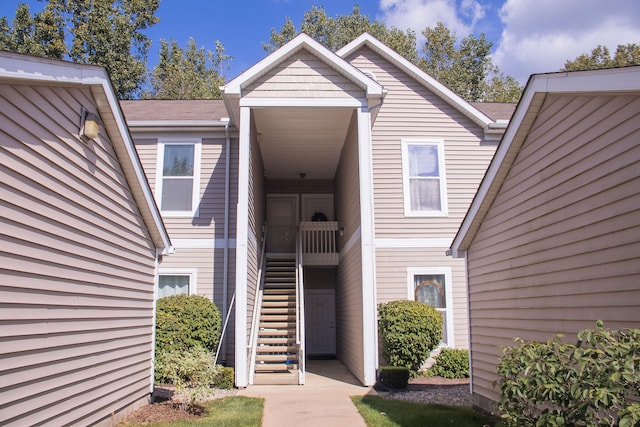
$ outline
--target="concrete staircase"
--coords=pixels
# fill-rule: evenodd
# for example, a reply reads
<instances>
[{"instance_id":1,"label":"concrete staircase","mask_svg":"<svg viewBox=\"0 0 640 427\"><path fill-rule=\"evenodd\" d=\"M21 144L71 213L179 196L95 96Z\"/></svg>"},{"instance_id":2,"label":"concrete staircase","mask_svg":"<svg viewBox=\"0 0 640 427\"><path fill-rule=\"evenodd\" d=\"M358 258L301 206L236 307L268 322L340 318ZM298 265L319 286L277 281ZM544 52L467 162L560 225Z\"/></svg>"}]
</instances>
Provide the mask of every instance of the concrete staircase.
<instances>
[{"instance_id":1,"label":"concrete staircase","mask_svg":"<svg viewBox=\"0 0 640 427\"><path fill-rule=\"evenodd\" d=\"M265 278L262 303L260 311L259 328L255 358L255 367L254 384L298 384L298 350L296 342L296 264L294 259L273 258L266 261Z\"/></svg>"}]
</instances>

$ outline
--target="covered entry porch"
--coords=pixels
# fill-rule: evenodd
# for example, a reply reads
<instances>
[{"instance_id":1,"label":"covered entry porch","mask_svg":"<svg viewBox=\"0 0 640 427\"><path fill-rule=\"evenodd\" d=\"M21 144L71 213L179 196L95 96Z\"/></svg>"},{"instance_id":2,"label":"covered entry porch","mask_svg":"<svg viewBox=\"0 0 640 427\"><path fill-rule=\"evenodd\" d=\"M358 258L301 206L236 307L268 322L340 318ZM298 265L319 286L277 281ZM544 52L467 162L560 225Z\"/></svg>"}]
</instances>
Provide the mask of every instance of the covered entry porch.
<instances>
[{"instance_id":1,"label":"covered entry porch","mask_svg":"<svg viewBox=\"0 0 640 427\"><path fill-rule=\"evenodd\" d=\"M378 105L383 94L380 86L305 35L301 35L236 79L224 88L224 98L239 133L238 196L236 260L236 300L235 311L236 385L241 387L253 384L262 365L284 352L283 368L295 377L297 384L304 384L307 358L306 332L327 325L305 324L310 318L305 307L305 268L331 269L330 280L314 285L314 298L321 290L333 292L335 312L335 355L360 382L366 385L374 384L377 361L377 341L376 337L371 168L371 139L372 105ZM286 311L277 311L277 323L289 331L276 334L269 339L278 343L279 350L260 358L262 347L259 341L260 331L277 330L261 320L270 310L263 303L267 290L268 262L274 259L286 260L295 267L277 278L274 293L287 294ZM302 201L320 197L331 198L333 207L322 212ZM279 334L295 337L294 341L275 340ZM289 208L285 209L282 205L282 200L288 200Z\"/></svg>"}]
</instances>

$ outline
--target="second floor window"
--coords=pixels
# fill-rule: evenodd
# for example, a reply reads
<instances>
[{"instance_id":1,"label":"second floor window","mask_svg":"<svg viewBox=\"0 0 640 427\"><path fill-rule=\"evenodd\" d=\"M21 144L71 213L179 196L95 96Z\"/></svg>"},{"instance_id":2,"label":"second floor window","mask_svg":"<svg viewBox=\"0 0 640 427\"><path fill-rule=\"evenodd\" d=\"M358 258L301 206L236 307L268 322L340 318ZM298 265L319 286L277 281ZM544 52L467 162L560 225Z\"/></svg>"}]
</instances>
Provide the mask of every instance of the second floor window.
<instances>
[{"instance_id":1,"label":"second floor window","mask_svg":"<svg viewBox=\"0 0 640 427\"><path fill-rule=\"evenodd\" d=\"M156 194L163 214L177 216L195 216L199 193L198 185L199 179L200 141L191 141L162 141L159 145L158 181Z\"/></svg>"},{"instance_id":2,"label":"second floor window","mask_svg":"<svg viewBox=\"0 0 640 427\"><path fill-rule=\"evenodd\" d=\"M444 165L443 144L439 141L429 142L415 141L403 141L402 146L405 216L439 216L446 215L446 188L444 176Z\"/></svg>"}]
</instances>

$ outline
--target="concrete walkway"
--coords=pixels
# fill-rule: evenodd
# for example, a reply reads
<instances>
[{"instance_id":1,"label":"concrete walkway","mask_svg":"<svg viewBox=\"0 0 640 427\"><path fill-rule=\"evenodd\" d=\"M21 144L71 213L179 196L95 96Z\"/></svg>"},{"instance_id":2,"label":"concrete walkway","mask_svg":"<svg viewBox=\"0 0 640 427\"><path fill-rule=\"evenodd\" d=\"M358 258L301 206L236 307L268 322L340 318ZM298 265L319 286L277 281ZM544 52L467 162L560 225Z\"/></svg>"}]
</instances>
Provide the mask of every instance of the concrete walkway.
<instances>
[{"instance_id":1,"label":"concrete walkway","mask_svg":"<svg viewBox=\"0 0 640 427\"><path fill-rule=\"evenodd\" d=\"M333 426L366 427L366 424L351 401L350 396L372 394L376 393L372 388L362 386L359 382L344 366L340 361L330 360L326 361L311 361L307 362L306 384L302 386L298 385L255 385L239 391L239 395L254 397L261 397L265 399L265 406L262 427L300 426L309 427L328 427Z\"/></svg>"}]
</instances>

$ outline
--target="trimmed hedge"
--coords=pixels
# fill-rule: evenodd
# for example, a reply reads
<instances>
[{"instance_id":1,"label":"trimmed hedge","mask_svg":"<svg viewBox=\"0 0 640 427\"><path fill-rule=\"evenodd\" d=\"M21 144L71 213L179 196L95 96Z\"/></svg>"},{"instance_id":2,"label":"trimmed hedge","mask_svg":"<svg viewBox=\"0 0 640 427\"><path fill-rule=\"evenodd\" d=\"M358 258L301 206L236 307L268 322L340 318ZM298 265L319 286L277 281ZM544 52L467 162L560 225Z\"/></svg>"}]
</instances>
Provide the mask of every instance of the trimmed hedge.
<instances>
[{"instance_id":1,"label":"trimmed hedge","mask_svg":"<svg viewBox=\"0 0 640 427\"><path fill-rule=\"evenodd\" d=\"M441 313L434 308L421 302L406 300L401 300L378 305L378 320L383 356L389 365L408 368L412 377L417 376L417 372L429 355L439 344L442 338L442 320Z\"/></svg>"},{"instance_id":2,"label":"trimmed hedge","mask_svg":"<svg viewBox=\"0 0 640 427\"><path fill-rule=\"evenodd\" d=\"M402 367L396 367L389 366L385 367L380 367L378 374L379 383L385 388L392 389L407 389L408 383L410 377L410 373L409 369Z\"/></svg>"},{"instance_id":3,"label":"trimmed hedge","mask_svg":"<svg viewBox=\"0 0 640 427\"><path fill-rule=\"evenodd\" d=\"M178 295L158 299L156 313L156 354L174 351L184 351L199 346L211 351L215 351L219 340L221 325L221 318L220 313L215 304L205 297L196 295Z\"/></svg>"}]
</instances>

